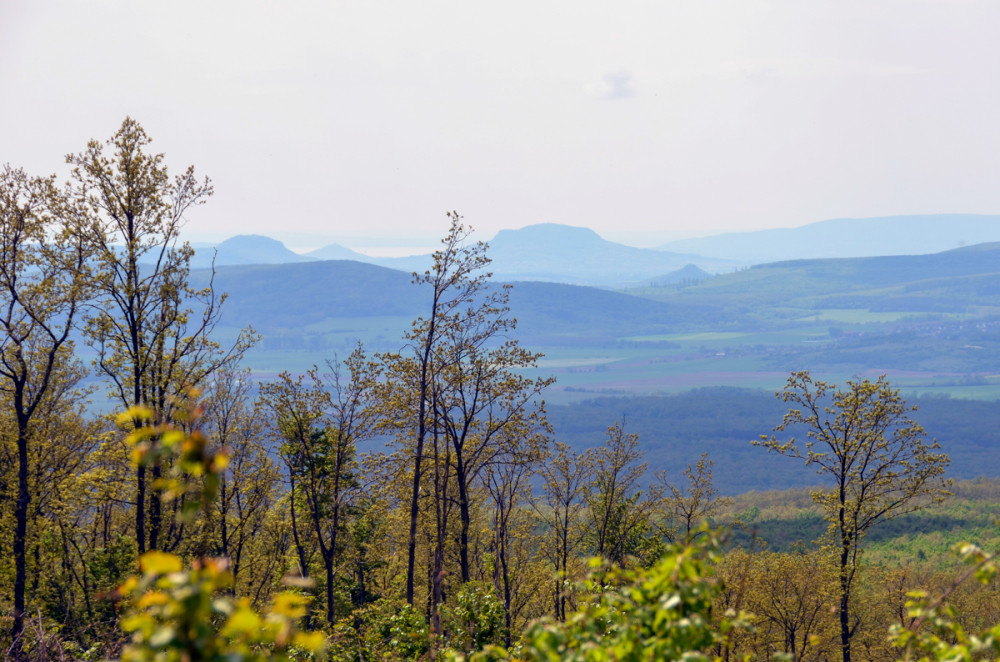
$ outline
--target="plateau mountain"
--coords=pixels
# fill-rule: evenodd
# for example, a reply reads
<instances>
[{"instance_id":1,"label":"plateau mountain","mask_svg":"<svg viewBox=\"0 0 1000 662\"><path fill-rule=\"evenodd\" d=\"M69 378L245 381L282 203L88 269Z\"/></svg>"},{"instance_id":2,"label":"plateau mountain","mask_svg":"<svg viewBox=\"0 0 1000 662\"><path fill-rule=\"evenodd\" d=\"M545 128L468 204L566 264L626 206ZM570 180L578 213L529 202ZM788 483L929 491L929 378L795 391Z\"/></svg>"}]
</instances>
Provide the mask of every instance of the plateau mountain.
<instances>
[{"instance_id":1,"label":"plateau mountain","mask_svg":"<svg viewBox=\"0 0 1000 662\"><path fill-rule=\"evenodd\" d=\"M282 264L309 261L313 258L297 254L289 249L280 241L261 235L237 235L216 245L204 245L195 247L195 254L191 261L191 269L208 268L214 262L215 266L258 264Z\"/></svg>"}]
</instances>

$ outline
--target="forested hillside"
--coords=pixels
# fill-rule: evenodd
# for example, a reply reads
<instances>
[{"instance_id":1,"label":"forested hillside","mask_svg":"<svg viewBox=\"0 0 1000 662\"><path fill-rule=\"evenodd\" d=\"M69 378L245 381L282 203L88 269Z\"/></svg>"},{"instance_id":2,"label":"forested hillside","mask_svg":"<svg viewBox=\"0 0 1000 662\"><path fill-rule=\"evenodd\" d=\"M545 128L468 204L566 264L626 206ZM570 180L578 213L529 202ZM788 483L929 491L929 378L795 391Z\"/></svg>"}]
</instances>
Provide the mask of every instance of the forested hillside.
<instances>
[{"instance_id":1,"label":"forested hillside","mask_svg":"<svg viewBox=\"0 0 1000 662\"><path fill-rule=\"evenodd\" d=\"M816 485L817 477L794 462L762 454L749 444L779 423L788 407L771 392L727 387L708 387L667 396L604 397L565 405L549 405L547 412L557 439L581 448L599 447L604 441L608 420L623 420L629 431L637 433L650 466L665 469L673 478L680 479L681 470L705 452L715 461L715 486L723 494L734 495L753 490L769 490ZM1000 407L997 402L935 397L923 397L908 400L917 409L914 416L924 428L928 437L935 439L952 460L948 474L959 479L996 475L1000 464Z\"/></svg>"},{"instance_id":2,"label":"forested hillside","mask_svg":"<svg viewBox=\"0 0 1000 662\"><path fill-rule=\"evenodd\" d=\"M942 542L980 538L996 504L994 482L963 483L953 502L951 478L994 473L999 451L996 403L933 397L907 399L885 375L859 375L835 384L801 365L781 370L778 394L758 389L705 388L674 395L588 398L574 404L546 405L556 370L580 370L594 380L567 394L601 388L615 361L575 352L625 352L646 365L723 360L731 352L708 344L747 337L682 334L731 312L745 275L735 274L718 297L690 297L686 280L661 300L558 283L498 283L489 277L490 253L455 212L430 269L414 275L348 261L192 270L193 250L179 238L180 228L215 192L191 167L173 179L142 126L128 117L113 136L66 157L73 171L66 185L7 166L0 173L0 431L0 651L10 660L409 660L802 659L956 658L955 646L993 654L1000 646L986 629L997 623L993 556L972 545L960 547L982 584L944 558ZM944 276L983 276L993 246L931 259ZM865 287L903 285L933 267L923 261L900 280L874 262L862 269ZM810 493L735 495L779 486L812 485ZM752 327L775 311L729 318L733 328ZM756 360L778 362L778 343L760 349ZM330 360L302 368L308 352L324 352ZM547 365L538 345L565 352ZM947 594L961 611L944 610L935 599ZM835 349L850 331L825 336ZM992 322L978 321L976 332L993 333ZM95 413L102 398L114 413Z\"/></svg>"}]
</instances>

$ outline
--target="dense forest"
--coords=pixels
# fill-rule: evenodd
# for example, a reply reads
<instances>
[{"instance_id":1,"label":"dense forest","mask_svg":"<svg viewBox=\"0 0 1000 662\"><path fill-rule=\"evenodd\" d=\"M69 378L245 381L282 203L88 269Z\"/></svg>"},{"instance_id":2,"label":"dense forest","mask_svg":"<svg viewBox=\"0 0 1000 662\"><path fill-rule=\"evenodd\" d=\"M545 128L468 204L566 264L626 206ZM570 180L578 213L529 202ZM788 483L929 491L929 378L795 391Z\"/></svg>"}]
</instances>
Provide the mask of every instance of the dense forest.
<instances>
[{"instance_id":1,"label":"dense forest","mask_svg":"<svg viewBox=\"0 0 1000 662\"><path fill-rule=\"evenodd\" d=\"M543 397L553 379L531 375L541 355L523 346L509 308L510 286L491 283L488 253L455 212L430 270L412 275L426 301L395 350L371 351L359 343L346 359L257 382L240 360L262 337L251 326L223 337L214 334L227 299L210 277L196 284L190 279L191 248L178 236L187 216L212 196L212 184L189 168L173 178L139 123L127 118L113 137L67 157L73 175L66 185L7 166L0 172L0 417L0 646L6 659L404 659L553 660L766 659L965 659L1000 652L994 557L959 539L988 530L999 487L990 481L953 485L946 475L950 459L916 421L915 411L884 378L858 378L839 387L795 370L761 417L760 393L730 390L712 435L744 438L744 452L822 487L808 491L738 495L713 483L714 462L742 462L707 452L689 464L644 450L619 401L593 401L573 422L581 428L579 444L556 443ZM697 390L684 399L630 402L629 406L672 406L687 413L709 401ZM907 542L913 559L892 551L885 541L909 534L930 536ZM944 548L953 541L963 559L949 563ZM114 412L97 414L104 400Z\"/></svg>"}]
</instances>

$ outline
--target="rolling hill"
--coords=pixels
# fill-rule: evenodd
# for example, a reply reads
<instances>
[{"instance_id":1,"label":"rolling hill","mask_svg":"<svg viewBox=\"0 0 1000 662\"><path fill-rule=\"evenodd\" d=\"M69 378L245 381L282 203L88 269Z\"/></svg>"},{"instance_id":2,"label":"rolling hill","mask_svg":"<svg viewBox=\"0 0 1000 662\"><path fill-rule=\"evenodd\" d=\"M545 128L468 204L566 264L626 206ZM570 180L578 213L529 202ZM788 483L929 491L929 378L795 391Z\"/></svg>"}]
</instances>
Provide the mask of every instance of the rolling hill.
<instances>
[{"instance_id":1,"label":"rolling hill","mask_svg":"<svg viewBox=\"0 0 1000 662\"><path fill-rule=\"evenodd\" d=\"M658 300L679 303L689 299L737 310L755 309L760 316L769 308L798 309L800 313L827 308L847 308L886 311L935 312L964 312L972 306L1000 307L1000 242L974 245L933 254L853 258L798 260L769 263L677 287L647 288L628 290L632 293Z\"/></svg>"},{"instance_id":2,"label":"rolling hill","mask_svg":"<svg viewBox=\"0 0 1000 662\"><path fill-rule=\"evenodd\" d=\"M318 261L298 264L217 267L215 277L216 290L229 294L224 309L223 325L239 327L251 325L264 333L303 329L348 318L413 318L426 313L427 296L411 282L411 275L405 272L353 261ZM574 344L581 339L599 339L603 341L635 333L663 333L675 328L679 319L700 314L703 307L696 302L677 305L655 302L626 294L596 288L544 282L523 282L512 289L511 314L519 320L518 336L527 339L551 338ZM197 287L208 283L209 271L194 271L191 283Z\"/></svg>"},{"instance_id":3,"label":"rolling hill","mask_svg":"<svg viewBox=\"0 0 1000 662\"><path fill-rule=\"evenodd\" d=\"M617 292L591 287L539 281L518 282L511 295L512 314L520 320L519 336L549 346L607 343L628 337L685 332L783 328L809 320L831 309L864 311L868 313L1000 315L1000 247L1000 243L978 245L931 255L791 261L760 265L734 273L699 279L694 277L656 287L643 287ZM260 330L320 333L338 319L393 318L412 319L424 313L424 299L406 272L354 261L317 261L288 264L217 267L216 288L229 294L224 320L227 326L253 325ZM192 272L193 285L206 284L209 272Z\"/></svg>"},{"instance_id":4,"label":"rolling hill","mask_svg":"<svg viewBox=\"0 0 1000 662\"><path fill-rule=\"evenodd\" d=\"M537 224L514 230L502 230L490 242L490 255L494 261L491 267L497 278L504 280L541 280L600 286L618 286L642 281L682 269L692 264L705 271L714 273L731 270L735 265L731 261L627 246L605 240L590 229L556 224Z\"/></svg>"},{"instance_id":5,"label":"rolling hill","mask_svg":"<svg viewBox=\"0 0 1000 662\"><path fill-rule=\"evenodd\" d=\"M799 227L724 234L669 242L658 247L663 250L694 253L737 261L743 264L756 264L796 258L862 257L934 253L966 245L1000 241L1000 215L939 214L860 218L831 219Z\"/></svg>"}]
</instances>

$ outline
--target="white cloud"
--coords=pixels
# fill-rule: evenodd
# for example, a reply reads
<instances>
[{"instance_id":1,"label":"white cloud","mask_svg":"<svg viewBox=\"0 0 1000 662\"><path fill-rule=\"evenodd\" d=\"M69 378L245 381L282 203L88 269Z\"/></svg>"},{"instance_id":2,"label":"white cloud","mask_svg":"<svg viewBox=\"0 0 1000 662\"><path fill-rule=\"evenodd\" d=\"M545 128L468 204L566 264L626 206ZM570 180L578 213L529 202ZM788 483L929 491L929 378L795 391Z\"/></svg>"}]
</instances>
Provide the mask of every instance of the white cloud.
<instances>
[{"instance_id":1,"label":"white cloud","mask_svg":"<svg viewBox=\"0 0 1000 662\"><path fill-rule=\"evenodd\" d=\"M636 92L633 83L633 78L631 74L625 71L618 71L605 74L601 82L589 84L584 87L585 92L590 95L601 99L610 100L618 100L627 99L635 96Z\"/></svg>"}]
</instances>

